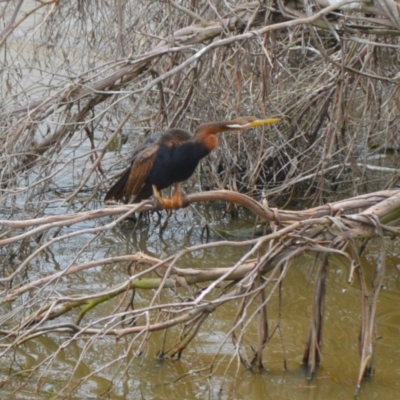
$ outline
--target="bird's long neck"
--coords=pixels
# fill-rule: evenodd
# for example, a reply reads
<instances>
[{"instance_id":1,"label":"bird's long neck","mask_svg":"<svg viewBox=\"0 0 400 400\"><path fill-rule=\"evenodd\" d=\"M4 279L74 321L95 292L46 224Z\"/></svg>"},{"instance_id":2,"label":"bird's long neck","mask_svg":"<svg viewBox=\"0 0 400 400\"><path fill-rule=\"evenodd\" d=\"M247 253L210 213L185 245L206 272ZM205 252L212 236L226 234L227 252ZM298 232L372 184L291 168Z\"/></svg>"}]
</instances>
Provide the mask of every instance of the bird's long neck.
<instances>
[{"instance_id":1,"label":"bird's long neck","mask_svg":"<svg viewBox=\"0 0 400 400\"><path fill-rule=\"evenodd\" d=\"M218 139L217 134L222 132L232 130L227 127L227 122L211 122L213 123L208 123L200 125L196 130L194 134L194 140L201 143L210 151L214 150L218 145Z\"/></svg>"}]
</instances>

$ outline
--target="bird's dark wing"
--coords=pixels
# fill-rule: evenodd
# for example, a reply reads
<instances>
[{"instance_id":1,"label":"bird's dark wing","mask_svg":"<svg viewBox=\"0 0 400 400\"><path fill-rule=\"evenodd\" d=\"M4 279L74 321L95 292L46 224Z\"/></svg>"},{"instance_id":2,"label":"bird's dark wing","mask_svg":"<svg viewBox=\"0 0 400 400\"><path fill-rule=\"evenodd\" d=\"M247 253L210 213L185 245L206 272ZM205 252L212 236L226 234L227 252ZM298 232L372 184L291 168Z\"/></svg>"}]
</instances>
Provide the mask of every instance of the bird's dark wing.
<instances>
[{"instance_id":1,"label":"bird's dark wing","mask_svg":"<svg viewBox=\"0 0 400 400\"><path fill-rule=\"evenodd\" d=\"M154 162L159 146L156 144L152 144L148 146L143 146L142 150L138 152L133 160L130 168L130 172L128 176L124 190L124 196L135 196L139 193L149 174Z\"/></svg>"},{"instance_id":2,"label":"bird's dark wing","mask_svg":"<svg viewBox=\"0 0 400 400\"><path fill-rule=\"evenodd\" d=\"M109 190L106 195L104 200L120 200L124 198L127 201L131 200L132 196L134 201L137 194L138 195L152 167L159 146L158 142L160 138L160 133L149 135L144 143L138 146L134 151L131 158L131 165L127 168L119 179ZM148 198L151 194L150 192L149 194Z\"/></svg>"}]
</instances>

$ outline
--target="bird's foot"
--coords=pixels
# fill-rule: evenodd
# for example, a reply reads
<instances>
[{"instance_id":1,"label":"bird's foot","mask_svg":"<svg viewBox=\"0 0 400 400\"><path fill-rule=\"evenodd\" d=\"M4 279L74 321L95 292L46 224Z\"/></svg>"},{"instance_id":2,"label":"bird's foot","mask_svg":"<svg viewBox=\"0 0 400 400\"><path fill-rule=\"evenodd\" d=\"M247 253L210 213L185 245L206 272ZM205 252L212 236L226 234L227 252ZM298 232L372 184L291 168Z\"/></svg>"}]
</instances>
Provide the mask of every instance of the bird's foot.
<instances>
[{"instance_id":1,"label":"bird's foot","mask_svg":"<svg viewBox=\"0 0 400 400\"><path fill-rule=\"evenodd\" d=\"M154 207L158 209L166 210L171 209L175 210L186 207L189 205L189 201L187 197L183 195L179 195L181 196L174 196L170 198L156 197L154 199Z\"/></svg>"},{"instance_id":2,"label":"bird's foot","mask_svg":"<svg viewBox=\"0 0 400 400\"><path fill-rule=\"evenodd\" d=\"M163 198L160 192L154 184L153 186L154 206L158 209L174 209L174 210L189 206L189 201L187 197L181 193L179 187L179 183L175 184L175 189L173 194L171 198Z\"/></svg>"},{"instance_id":3,"label":"bird's foot","mask_svg":"<svg viewBox=\"0 0 400 400\"><path fill-rule=\"evenodd\" d=\"M170 209L170 199L168 199L160 197L154 197L153 202L154 208L159 210Z\"/></svg>"},{"instance_id":4,"label":"bird's foot","mask_svg":"<svg viewBox=\"0 0 400 400\"><path fill-rule=\"evenodd\" d=\"M173 209L178 209L187 207L189 204L189 200L186 196L181 193L177 196L174 196L171 198L172 206Z\"/></svg>"}]
</instances>

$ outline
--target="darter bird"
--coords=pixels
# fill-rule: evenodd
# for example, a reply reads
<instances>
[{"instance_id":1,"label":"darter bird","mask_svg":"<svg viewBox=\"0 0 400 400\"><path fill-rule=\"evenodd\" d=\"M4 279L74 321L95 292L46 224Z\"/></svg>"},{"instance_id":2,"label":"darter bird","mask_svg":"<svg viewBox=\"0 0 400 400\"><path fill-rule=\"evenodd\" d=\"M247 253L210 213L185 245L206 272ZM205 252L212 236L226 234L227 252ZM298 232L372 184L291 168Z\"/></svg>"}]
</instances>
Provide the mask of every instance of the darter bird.
<instances>
[{"instance_id":1,"label":"darter bird","mask_svg":"<svg viewBox=\"0 0 400 400\"><path fill-rule=\"evenodd\" d=\"M146 140L134 150L129 167L125 170L120 178L109 190L105 197L105 201L112 200L121 200L127 203L132 202L136 203L148 198L153 195L159 207L163 209L177 209L187 205L187 200L180 190L180 184L193 174L200 160L206 156L218 146L218 133L244 130L263 125L278 122L280 118L260 119L248 116L227 121L206 123L199 126L195 131L193 135L188 131L176 128L170 129L163 132L158 132L148 136ZM175 185L173 194L171 198L163 198L160 191L172 185Z\"/></svg>"}]
</instances>

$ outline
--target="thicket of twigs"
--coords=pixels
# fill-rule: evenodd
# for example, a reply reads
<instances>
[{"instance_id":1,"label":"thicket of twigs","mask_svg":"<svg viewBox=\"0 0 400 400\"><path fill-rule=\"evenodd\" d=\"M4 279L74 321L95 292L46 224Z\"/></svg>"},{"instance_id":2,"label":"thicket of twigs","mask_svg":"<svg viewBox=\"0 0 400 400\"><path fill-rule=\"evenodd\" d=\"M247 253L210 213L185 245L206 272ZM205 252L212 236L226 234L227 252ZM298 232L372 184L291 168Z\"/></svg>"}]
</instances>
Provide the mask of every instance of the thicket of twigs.
<instances>
[{"instance_id":1,"label":"thicket of twigs","mask_svg":"<svg viewBox=\"0 0 400 400\"><path fill-rule=\"evenodd\" d=\"M399 147L399 3L393 0L381 0L371 3L357 2L358 9L347 10L350 2L342 1L340 10L322 0L311 3L272 1L261 2L157 1L29 1L0 2L3 30L0 34L1 55L0 210L2 273L1 355L11 360L20 345L42 336L67 333L71 335L46 361L29 371L29 381L36 383L50 366L64 346L90 336L86 350L105 335L132 337L129 353L141 354L152 332L182 326L181 336L172 348L161 350L163 356L179 356L215 309L231 299L241 299L241 308L232 326L239 356L246 366L263 367L262 353L269 339L266 309L270 297L279 287L293 259L306 252L314 254L318 263L312 321L304 359L313 375L320 356L325 276L331 254L345 257L358 280L364 298L360 340L359 386L364 375L371 372L375 335L376 302L385 268L385 235L394 236L399 233L394 223L398 217L400 191L392 190L399 178L398 154ZM216 242L185 249L162 260L139 252L100 258L91 247L134 212L153 209L152 204L103 206L102 197L114 178L126 164L130 149L148 133L174 126L193 130L201 122L227 119L242 115L281 116L281 123L256 132L222 136L221 147L205 160L187 186L191 203L218 200L247 207L267 226L264 236L249 240ZM129 266L129 276L107 290L89 292L69 288L68 278L112 265ZM183 257L200 249L207 251L216 246L241 246L246 250L236 264L212 269L184 269ZM382 252L373 284L366 283L358 257L373 237L380 239ZM240 327L257 320L260 336L250 359L240 353ZM43 271L40 267L54 250L73 238L81 238L81 245L66 259ZM151 289L155 291L146 305L138 305L131 293ZM92 311L114 301L111 314L93 318ZM314 207L297 212L284 209ZM161 295L169 287L173 294ZM3 378L5 386L13 378ZM63 394L72 389L66 384Z\"/></svg>"}]
</instances>

